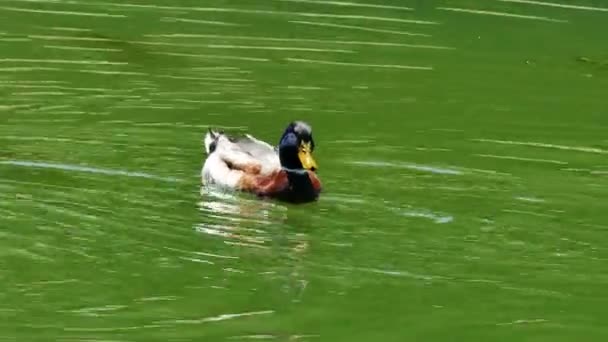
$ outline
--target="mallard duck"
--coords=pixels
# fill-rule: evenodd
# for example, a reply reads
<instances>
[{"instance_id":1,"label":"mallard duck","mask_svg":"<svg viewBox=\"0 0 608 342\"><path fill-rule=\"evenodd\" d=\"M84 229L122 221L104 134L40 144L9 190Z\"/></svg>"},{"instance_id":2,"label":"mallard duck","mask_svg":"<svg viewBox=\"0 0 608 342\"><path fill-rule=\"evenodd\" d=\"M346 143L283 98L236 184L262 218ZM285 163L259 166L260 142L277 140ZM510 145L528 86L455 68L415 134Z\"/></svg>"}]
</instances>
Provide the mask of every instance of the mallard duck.
<instances>
[{"instance_id":1,"label":"mallard duck","mask_svg":"<svg viewBox=\"0 0 608 342\"><path fill-rule=\"evenodd\" d=\"M318 166L312 155L315 146L310 125L302 121L294 121L288 125L279 140L279 145L275 147L248 134L238 138L228 136L222 131L209 129L204 138L204 144L207 157L201 172L203 185L213 184L224 188L253 193L263 197L269 197L290 202L310 202L317 199L321 190L321 183L316 173Z\"/></svg>"}]
</instances>

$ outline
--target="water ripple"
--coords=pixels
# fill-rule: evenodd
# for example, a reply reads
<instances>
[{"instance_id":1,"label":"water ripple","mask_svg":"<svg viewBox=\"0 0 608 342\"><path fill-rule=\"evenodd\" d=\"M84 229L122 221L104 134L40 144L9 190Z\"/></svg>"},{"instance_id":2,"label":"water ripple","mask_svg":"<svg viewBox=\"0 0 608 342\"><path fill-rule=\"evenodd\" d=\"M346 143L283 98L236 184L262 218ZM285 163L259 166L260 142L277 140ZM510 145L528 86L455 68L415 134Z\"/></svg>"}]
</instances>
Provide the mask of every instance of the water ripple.
<instances>
[{"instance_id":1,"label":"water ripple","mask_svg":"<svg viewBox=\"0 0 608 342\"><path fill-rule=\"evenodd\" d=\"M209 317L198 319L180 319L164 321L158 323L165 324L199 324L212 322L216 322L234 319L244 317L263 315L268 315L276 312L273 310L266 310L264 311L260 311L248 312L233 314L223 314L216 316Z\"/></svg>"},{"instance_id":2,"label":"water ripple","mask_svg":"<svg viewBox=\"0 0 608 342\"><path fill-rule=\"evenodd\" d=\"M378 167L386 167L401 168L427 172L439 174L458 175L464 174L461 171L453 169L437 167L433 166L417 164L409 163L400 163L381 161L351 161L348 163L355 165L367 166Z\"/></svg>"},{"instance_id":3,"label":"water ripple","mask_svg":"<svg viewBox=\"0 0 608 342\"><path fill-rule=\"evenodd\" d=\"M120 170L98 168L67 164L19 160L9 160L7 161L0 161L0 165L6 165L27 167L32 168L55 169L66 171L86 172L90 173L107 175L145 178L169 182L180 182L183 180L172 177L163 177L141 172L136 172Z\"/></svg>"}]
</instances>

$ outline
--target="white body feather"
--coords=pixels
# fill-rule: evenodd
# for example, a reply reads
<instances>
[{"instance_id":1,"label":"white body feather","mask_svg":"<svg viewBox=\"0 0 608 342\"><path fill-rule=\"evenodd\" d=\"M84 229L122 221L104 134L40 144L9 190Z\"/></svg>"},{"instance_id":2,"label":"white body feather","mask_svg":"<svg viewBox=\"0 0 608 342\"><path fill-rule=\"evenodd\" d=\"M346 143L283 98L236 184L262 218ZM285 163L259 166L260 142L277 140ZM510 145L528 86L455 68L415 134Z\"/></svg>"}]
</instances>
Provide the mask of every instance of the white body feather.
<instances>
[{"instance_id":1,"label":"white body feather","mask_svg":"<svg viewBox=\"0 0 608 342\"><path fill-rule=\"evenodd\" d=\"M243 165L256 164L261 166L261 174L268 174L281 168L280 160L277 153L271 145L263 141L257 139L250 135L247 135L243 138L232 140L222 133L214 132L208 132L205 136L204 140L205 150L208 155L201 172L202 182L206 185L213 184L223 188L236 189L244 173L243 171L235 169L229 167L230 164L235 165Z\"/></svg>"}]
</instances>

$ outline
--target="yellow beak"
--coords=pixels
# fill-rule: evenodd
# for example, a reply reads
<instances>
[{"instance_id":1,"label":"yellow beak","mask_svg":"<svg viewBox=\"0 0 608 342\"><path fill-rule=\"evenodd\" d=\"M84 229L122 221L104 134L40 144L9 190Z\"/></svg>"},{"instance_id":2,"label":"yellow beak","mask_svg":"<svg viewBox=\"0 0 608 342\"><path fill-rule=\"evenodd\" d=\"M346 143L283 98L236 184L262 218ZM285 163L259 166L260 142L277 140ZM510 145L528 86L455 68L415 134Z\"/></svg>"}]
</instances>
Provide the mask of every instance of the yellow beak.
<instances>
[{"instance_id":1,"label":"yellow beak","mask_svg":"<svg viewBox=\"0 0 608 342\"><path fill-rule=\"evenodd\" d=\"M299 148L298 155L302 165L304 169L314 171L318 169L317 163L316 162L312 156L310 142L302 142Z\"/></svg>"}]
</instances>

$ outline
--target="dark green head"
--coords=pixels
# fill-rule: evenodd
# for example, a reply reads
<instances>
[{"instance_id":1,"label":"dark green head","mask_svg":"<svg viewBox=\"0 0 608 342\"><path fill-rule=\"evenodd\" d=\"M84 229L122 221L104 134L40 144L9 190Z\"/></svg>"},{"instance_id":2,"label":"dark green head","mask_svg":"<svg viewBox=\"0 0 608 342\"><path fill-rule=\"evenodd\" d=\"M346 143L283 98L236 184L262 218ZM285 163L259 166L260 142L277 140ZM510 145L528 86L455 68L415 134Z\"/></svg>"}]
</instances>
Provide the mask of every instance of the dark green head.
<instances>
[{"instance_id":1,"label":"dark green head","mask_svg":"<svg viewBox=\"0 0 608 342\"><path fill-rule=\"evenodd\" d=\"M301 121L294 121L288 125L279 141L279 156L282 167L294 170L305 170L316 171L318 168L317 164L312 155L315 147L311 126L305 122Z\"/></svg>"}]
</instances>

